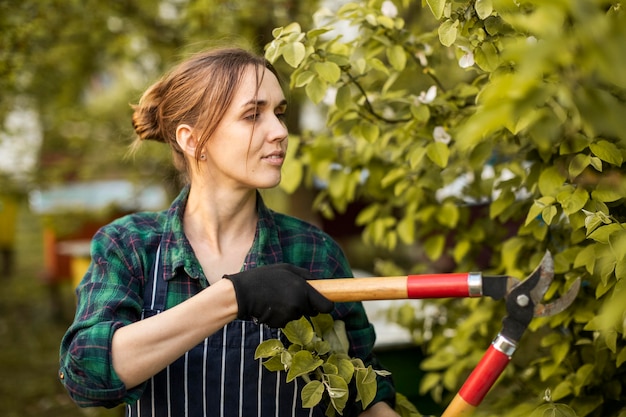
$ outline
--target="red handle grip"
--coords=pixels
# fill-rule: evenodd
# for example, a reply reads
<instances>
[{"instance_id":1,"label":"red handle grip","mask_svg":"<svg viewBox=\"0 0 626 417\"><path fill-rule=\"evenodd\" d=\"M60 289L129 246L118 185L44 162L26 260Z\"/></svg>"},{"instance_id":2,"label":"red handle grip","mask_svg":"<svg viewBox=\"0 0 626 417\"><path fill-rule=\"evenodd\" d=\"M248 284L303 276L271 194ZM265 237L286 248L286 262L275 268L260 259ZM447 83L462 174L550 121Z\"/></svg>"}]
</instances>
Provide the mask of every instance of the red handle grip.
<instances>
[{"instance_id":1,"label":"red handle grip","mask_svg":"<svg viewBox=\"0 0 626 417\"><path fill-rule=\"evenodd\" d=\"M482 401L487 393L507 366L510 360L510 356L498 350L492 344L488 349L479 363L475 368L459 391L459 395L468 403L474 406L478 406Z\"/></svg>"},{"instance_id":2,"label":"red handle grip","mask_svg":"<svg viewBox=\"0 0 626 417\"><path fill-rule=\"evenodd\" d=\"M450 273L448 274L414 275L407 276L407 294L409 299L444 298L462 298L470 296L470 288L468 284L469 273Z\"/></svg>"}]
</instances>

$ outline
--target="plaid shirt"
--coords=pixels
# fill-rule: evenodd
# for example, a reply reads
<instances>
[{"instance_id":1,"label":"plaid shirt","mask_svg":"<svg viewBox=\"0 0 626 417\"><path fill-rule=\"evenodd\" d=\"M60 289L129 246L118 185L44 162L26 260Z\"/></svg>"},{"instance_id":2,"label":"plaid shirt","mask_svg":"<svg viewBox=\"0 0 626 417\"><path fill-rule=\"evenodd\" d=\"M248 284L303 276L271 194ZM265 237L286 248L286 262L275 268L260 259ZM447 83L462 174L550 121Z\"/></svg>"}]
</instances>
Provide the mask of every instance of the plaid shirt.
<instances>
[{"instance_id":1,"label":"plaid shirt","mask_svg":"<svg viewBox=\"0 0 626 417\"><path fill-rule=\"evenodd\" d=\"M60 366L59 377L73 399L79 406L102 406L111 407L124 402L132 403L142 395L145 384L127 390L112 367L111 344L113 333L119 328L141 319L144 280L154 262L158 245L162 242L161 255L162 267L168 280L167 308L171 308L195 295L209 285L191 246L183 231L182 218L190 187L185 187L169 209L161 212L142 212L123 217L100 229L91 242L91 265L77 289L78 302L75 319L63 338L60 351ZM296 218L277 213L267 208L259 196L257 200L258 216L256 235L242 269L283 262L303 267L319 278L352 277L351 269L341 249L332 238L317 228ZM344 321L351 345L351 356L361 358L376 369L382 369L372 352L375 334L361 303L336 303L333 317ZM385 401L393 405L395 401L395 390L390 378L378 377L378 393L374 402Z\"/></svg>"}]
</instances>

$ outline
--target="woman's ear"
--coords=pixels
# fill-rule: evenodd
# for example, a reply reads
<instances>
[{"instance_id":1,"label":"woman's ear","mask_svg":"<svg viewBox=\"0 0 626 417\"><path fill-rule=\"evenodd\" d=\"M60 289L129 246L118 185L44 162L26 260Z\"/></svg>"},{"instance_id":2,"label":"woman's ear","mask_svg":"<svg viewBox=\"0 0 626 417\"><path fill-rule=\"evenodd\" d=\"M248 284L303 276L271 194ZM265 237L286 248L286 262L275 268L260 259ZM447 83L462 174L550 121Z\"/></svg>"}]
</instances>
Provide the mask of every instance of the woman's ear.
<instances>
[{"instance_id":1,"label":"woman's ear","mask_svg":"<svg viewBox=\"0 0 626 417\"><path fill-rule=\"evenodd\" d=\"M196 155L197 141L194 130L193 128L186 124L182 124L177 127L176 132L176 140L181 150L190 158L195 159Z\"/></svg>"}]
</instances>

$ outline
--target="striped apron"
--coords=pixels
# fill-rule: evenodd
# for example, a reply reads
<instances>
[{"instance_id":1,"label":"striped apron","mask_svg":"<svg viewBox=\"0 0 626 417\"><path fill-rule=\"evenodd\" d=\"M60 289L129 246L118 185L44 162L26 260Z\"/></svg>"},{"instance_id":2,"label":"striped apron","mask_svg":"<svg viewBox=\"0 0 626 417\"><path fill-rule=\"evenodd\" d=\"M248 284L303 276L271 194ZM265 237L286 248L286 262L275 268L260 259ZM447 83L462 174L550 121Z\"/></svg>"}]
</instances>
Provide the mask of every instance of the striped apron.
<instances>
[{"instance_id":1,"label":"striped apron","mask_svg":"<svg viewBox=\"0 0 626 417\"><path fill-rule=\"evenodd\" d=\"M165 369L150 379L140 399L126 407L126 416L133 417L294 417L324 417L324 408L320 406L310 409L302 408L299 393L304 383L299 378L287 384L285 372L271 372L265 369L260 360L254 360L255 349L263 340L279 338L279 330L249 321L235 320L186 353ZM145 286L143 318L163 312L166 305L167 281L162 278L159 246L157 257Z\"/></svg>"}]
</instances>

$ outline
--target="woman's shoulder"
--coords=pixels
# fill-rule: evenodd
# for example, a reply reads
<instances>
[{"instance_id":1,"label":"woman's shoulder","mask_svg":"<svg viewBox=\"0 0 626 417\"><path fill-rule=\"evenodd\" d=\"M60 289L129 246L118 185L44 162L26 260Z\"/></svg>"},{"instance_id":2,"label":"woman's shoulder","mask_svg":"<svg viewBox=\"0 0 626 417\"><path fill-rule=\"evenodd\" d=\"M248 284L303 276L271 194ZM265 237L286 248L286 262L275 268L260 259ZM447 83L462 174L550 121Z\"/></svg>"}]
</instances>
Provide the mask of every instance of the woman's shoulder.
<instances>
[{"instance_id":1,"label":"woman's shoulder","mask_svg":"<svg viewBox=\"0 0 626 417\"><path fill-rule=\"evenodd\" d=\"M327 239L332 240L329 234L324 231L318 226L310 222L288 214L277 212L273 212L274 222L283 235L306 235L310 237L325 240Z\"/></svg>"},{"instance_id":2,"label":"woman's shoulder","mask_svg":"<svg viewBox=\"0 0 626 417\"><path fill-rule=\"evenodd\" d=\"M161 234L166 215L165 211L146 211L142 212L137 212L125 215L120 217L101 227L96 236L101 235L105 235L115 239L141 239L156 234Z\"/></svg>"},{"instance_id":3,"label":"woman's shoulder","mask_svg":"<svg viewBox=\"0 0 626 417\"><path fill-rule=\"evenodd\" d=\"M294 216L282 213L274 212L274 222L282 244L285 245L306 246L324 250L329 255L337 254L343 256L343 252L339 245L332 236L318 226L314 224Z\"/></svg>"}]
</instances>

